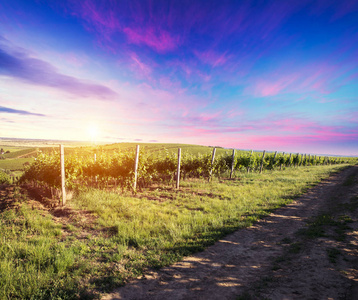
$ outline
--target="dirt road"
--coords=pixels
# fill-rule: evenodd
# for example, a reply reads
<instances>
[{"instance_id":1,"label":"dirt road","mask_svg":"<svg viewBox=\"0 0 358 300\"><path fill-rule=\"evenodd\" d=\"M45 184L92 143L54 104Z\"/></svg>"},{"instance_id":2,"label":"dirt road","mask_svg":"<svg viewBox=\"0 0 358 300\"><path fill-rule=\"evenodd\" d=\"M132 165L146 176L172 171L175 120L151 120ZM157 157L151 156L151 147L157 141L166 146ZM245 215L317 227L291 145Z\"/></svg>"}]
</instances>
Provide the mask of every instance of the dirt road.
<instances>
[{"instance_id":1,"label":"dirt road","mask_svg":"<svg viewBox=\"0 0 358 300\"><path fill-rule=\"evenodd\" d=\"M226 237L204 251L157 272L152 272L106 295L101 299L221 299L358 299L358 166L354 166L334 175L309 191L293 203L277 210L269 216L249 228L238 231Z\"/></svg>"}]
</instances>

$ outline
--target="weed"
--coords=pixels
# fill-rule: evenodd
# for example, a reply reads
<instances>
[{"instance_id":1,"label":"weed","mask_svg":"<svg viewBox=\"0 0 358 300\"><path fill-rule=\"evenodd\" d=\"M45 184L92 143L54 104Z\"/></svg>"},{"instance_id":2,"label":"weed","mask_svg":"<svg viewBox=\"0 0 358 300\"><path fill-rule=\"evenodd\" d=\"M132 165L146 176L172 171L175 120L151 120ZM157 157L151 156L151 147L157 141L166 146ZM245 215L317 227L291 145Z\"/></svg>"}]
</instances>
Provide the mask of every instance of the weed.
<instances>
[{"instance_id":1,"label":"weed","mask_svg":"<svg viewBox=\"0 0 358 300\"><path fill-rule=\"evenodd\" d=\"M352 218L346 215L341 215L343 216L339 216L339 221L343 222L344 224L351 223L353 222Z\"/></svg>"},{"instance_id":2,"label":"weed","mask_svg":"<svg viewBox=\"0 0 358 300\"><path fill-rule=\"evenodd\" d=\"M289 247L289 248L288 252L293 254L297 254L298 253L302 250L303 244L300 242L294 242L296 243L292 243Z\"/></svg>"},{"instance_id":3,"label":"weed","mask_svg":"<svg viewBox=\"0 0 358 300\"><path fill-rule=\"evenodd\" d=\"M338 256L341 255L340 249L339 251L337 248L329 248L327 249L326 249L329 260L332 263L336 263Z\"/></svg>"},{"instance_id":4,"label":"weed","mask_svg":"<svg viewBox=\"0 0 358 300\"><path fill-rule=\"evenodd\" d=\"M292 239L291 239L287 237L286 237L281 240L281 244L291 244L292 243Z\"/></svg>"},{"instance_id":5,"label":"weed","mask_svg":"<svg viewBox=\"0 0 358 300\"><path fill-rule=\"evenodd\" d=\"M327 214L323 214L316 217L307 224L307 227L302 229L298 231L298 234L303 235L307 238L313 239L319 237L325 237L326 235L325 231L324 226L330 225L334 225L335 223L332 216Z\"/></svg>"}]
</instances>

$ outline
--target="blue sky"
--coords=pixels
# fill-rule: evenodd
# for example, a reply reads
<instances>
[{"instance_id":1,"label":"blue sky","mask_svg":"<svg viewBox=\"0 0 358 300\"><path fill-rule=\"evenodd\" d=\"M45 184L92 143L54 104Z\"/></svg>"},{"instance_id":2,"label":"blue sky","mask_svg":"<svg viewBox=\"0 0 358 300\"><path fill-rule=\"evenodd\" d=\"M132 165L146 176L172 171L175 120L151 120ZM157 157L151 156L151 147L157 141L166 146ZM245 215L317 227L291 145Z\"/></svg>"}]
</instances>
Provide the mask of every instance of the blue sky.
<instances>
[{"instance_id":1,"label":"blue sky","mask_svg":"<svg viewBox=\"0 0 358 300\"><path fill-rule=\"evenodd\" d=\"M213 145L243 149L358 155L358 1L343 1L158 1L30 1L11 0L0 4L0 136L6 137L85 140L96 138L107 142L148 141Z\"/></svg>"}]
</instances>

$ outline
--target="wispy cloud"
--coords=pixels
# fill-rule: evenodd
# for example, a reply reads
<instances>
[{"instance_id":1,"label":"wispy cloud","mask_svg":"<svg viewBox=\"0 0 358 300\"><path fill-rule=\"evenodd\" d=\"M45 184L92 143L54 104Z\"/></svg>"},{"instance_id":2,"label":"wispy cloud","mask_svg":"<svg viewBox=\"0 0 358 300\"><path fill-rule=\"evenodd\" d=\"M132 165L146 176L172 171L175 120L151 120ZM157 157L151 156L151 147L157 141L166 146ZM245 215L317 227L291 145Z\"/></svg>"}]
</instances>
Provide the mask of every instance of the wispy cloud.
<instances>
[{"instance_id":1,"label":"wispy cloud","mask_svg":"<svg viewBox=\"0 0 358 300\"><path fill-rule=\"evenodd\" d=\"M126 2L113 1L104 5L99 2L88 0L77 2L72 2L72 14L76 15L85 21L85 25L87 29L98 33L98 37L101 43L107 43L111 46L116 40L116 34L120 33L124 35L128 43L136 45L145 45L158 52L163 53L176 50L181 43L181 37L170 30L169 22L165 22L171 17L163 11L159 18L158 11L154 11L150 3L139 2L135 1ZM164 7L167 7L166 3L162 3ZM151 17L147 18L148 11Z\"/></svg>"},{"instance_id":2,"label":"wispy cloud","mask_svg":"<svg viewBox=\"0 0 358 300\"><path fill-rule=\"evenodd\" d=\"M323 94L327 94L338 90L341 86L350 82L355 79L347 76L355 67L356 63L349 59L338 62L326 59L330 62L321 61L313 62L307 62L303 65L299 65L283 61L279 67L265 71L263 71L258 75L249 76L245 90L245 93L255 96L262 97L273 96L285 93L297 93L301 94L314 91Z\"/></svg>"},{"instance_id":3,"label":"wispy cloud","mask_svg":"<svg viewBox=\"0 0 358 300\"><path fill-rule=\"evenodd\" d=\"M140 45L146 45L152 48L158 52L166 52L174 50L179 46L180 42L180 38L173 35L169 32L165 30L158 28L153 27L141 28L131 28L127 27L122 30L126 35L128 39L128 42L133 44Z\"/></svg>"},{"instance_id":4,"label":"wispy cloud","mask_svg":"<svg viewBox=\"0 0 358 300\"><path fill-rule=\"evenodd\" d=\"M47 115L37 113L33 113L28 111L15 109L6 107L0 106L0 113L16 114L25 115L30 115L35 116L44 117Z\"/></svg>"},{"instance_id":5,"label":"wispy cloud","mask_svg":"<svg viewBox=\"0 0 358 300\"><path fill-rule=\"evenodd\" d=\"M60 73L56 68L49 63L40 59L30 56L24 49L13 49L0 42L0 76L12 77L21 80L30 84L49 87L82 97L90 97L90 96L102 99L113 99L117 94L115 91L103 85L93 83Z\"/></svg>"},{"instance_id":6,"label":"wispy cloud","mask_svg":"<svg viewBox=\"0 0 358 300\"><path fill-rule=\"evenodd\" d=\"M220 53L216 52L213 50L209 50L207 51L202 52L196 51L194 51L194 54L198 57L200 61L213 67L215 67L223 65L227 62L228 58L225 52L224 53Z\"/></svg>"}]
</instances>

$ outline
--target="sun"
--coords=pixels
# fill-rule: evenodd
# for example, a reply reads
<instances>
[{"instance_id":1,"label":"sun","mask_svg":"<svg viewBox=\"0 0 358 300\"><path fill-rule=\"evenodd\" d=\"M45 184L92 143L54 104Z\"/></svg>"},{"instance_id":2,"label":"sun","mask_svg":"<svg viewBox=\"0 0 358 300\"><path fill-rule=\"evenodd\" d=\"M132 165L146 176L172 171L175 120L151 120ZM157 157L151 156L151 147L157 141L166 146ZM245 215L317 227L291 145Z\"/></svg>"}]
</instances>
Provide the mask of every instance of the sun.
<instances>
[{"instance_id":1,"label":"sun","mask_svg":"<svg viewBox=\"0 0 358 300\"><path fill-rule=\"evenodd\" d=\"M89 136L92 143L96 143L97 139L99 135L99 129L97 125L95 124L90 124L87 129L88 136Z\"/></svg>"}]
</instances>

